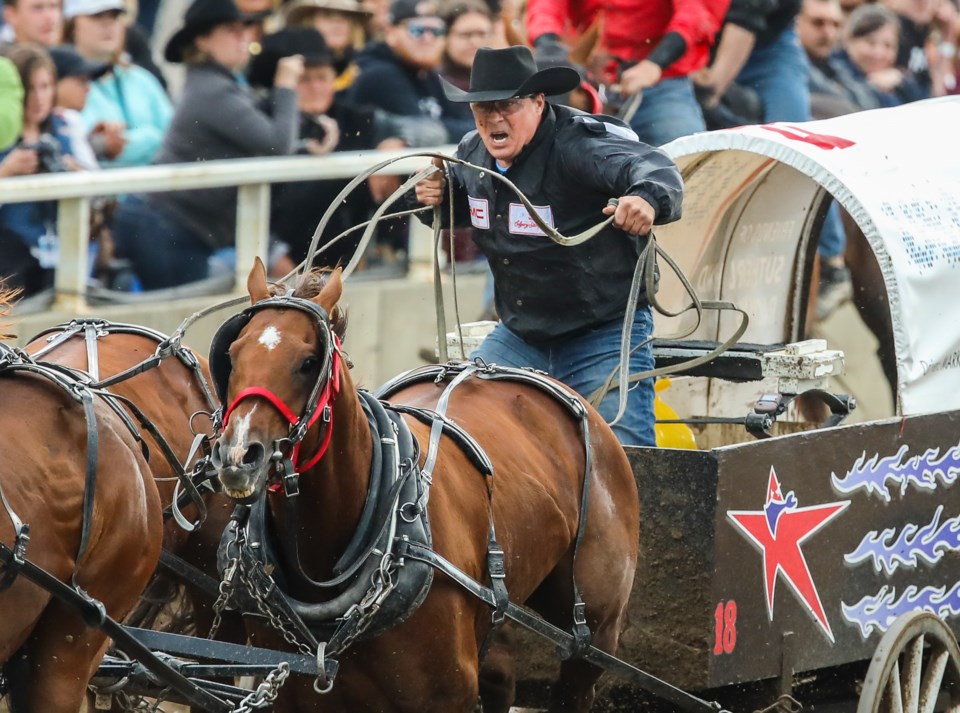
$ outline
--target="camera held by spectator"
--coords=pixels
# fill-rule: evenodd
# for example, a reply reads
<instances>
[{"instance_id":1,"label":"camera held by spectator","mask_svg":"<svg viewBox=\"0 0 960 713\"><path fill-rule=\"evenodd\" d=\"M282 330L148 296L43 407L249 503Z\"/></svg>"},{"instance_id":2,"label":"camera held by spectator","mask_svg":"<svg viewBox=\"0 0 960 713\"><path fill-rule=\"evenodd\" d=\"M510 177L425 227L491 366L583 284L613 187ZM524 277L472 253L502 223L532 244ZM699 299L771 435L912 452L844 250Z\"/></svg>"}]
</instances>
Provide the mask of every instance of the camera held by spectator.
<instances>
[{"instance_id":1,"label":"camera held by spectator","mask_svg":"<svg viewBox=\"0 0 960 713\"><path fill-rule=\"evenodd\" d=\"M45 173L52 173L65 172L70 170L64 160L60 144L54 137L47 133L40 135L37 141L31 144L21 144L23 148L31 149L35 151L38 159L38 172Z\"/></svg>"}]
</instances>

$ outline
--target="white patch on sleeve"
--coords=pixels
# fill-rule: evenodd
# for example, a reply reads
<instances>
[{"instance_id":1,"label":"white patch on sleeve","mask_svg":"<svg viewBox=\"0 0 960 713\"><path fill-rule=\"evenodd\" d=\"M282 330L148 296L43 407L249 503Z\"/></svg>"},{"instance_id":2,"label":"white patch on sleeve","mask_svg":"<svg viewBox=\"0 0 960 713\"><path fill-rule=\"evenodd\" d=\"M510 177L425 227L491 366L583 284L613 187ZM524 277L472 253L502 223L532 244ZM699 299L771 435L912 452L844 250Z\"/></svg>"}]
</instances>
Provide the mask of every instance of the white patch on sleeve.
<instances>
[{"instance_id":1,"label":"white patch on sleeve","mask_svg":"<svg viewBox=\"0 0 960 713\"><path fill-rule=\"evenodd\" d=\"M277 328L271 325L267 327L259 337L258 342L264 346L269 350L272 350L280 344L281 340L281 335Z\"/></svg>"},{"instance_id":2,"label":"white patch on sleeve","mask_svg":"<svg viewBox=\"0 0 960 713\"><path fill-rule=\"evenodd\" d=\"M510 233L524 235L534 235L545 236L544 232L536 223L529 213L525 206L519 203L511 203L509 207L509 223L508 228ZM533 206L545 224L552 228L556 228L551 206Z\"/></svg>"},{"instance_id":3,"label":"white patch on sleeve","mask_svg":"<svg viewBox=\"0 0 960 713\"><path fill-rule=\"evenodd\" d=\"M629 140L639 142L639 137L632 129L608 122L604 122L592 116L578 116L577 119L587 123L602 124L608 134Z\"/></svg>"}]
</instances>

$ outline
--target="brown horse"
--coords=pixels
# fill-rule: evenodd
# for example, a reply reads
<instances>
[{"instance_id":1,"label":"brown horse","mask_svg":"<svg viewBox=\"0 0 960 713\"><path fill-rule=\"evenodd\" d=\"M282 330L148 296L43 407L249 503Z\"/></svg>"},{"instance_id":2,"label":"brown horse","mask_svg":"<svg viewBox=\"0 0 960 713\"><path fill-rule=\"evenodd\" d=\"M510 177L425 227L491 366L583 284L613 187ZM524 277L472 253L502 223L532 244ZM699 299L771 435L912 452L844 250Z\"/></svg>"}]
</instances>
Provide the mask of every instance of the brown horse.
<instances>
[{"instance_id":1,"label":"brown horse","mask_svg":"<svg viewBox=\"0 0 960 713\"><path fill-rule=\"evenodd\" d=\"M574 580L582 595L594 646L616 652L637 559L639 521L637 488L625 453L598 413L584 406L591 448L585 449L580 420L555 396L530 383L468 376L438 405L446 385L432 381L402 388L391 400L421 450L410 460L428 471L429 496L398 508L406 522L416 521L422 502L431 527L433 550L476 581L487 582L492 519L496 538L505 553L506 587L512 602L527 602L559 627L573 626ZM311 580L331 577L363 518L374 463L379 457L367 414L371 401L355 390L327 315L339 326L342 285L339 270L323 283L310 274L292 296L262 303L271 296L259 260L247 280L252 306L237 324L226 323L212 346L211 365L218 386L226 395L225 427L213 451L226 494L268 509L290 597L328 609ZM339 655L340 669L331 691L320 697L302 679L282 689L275 709L286 711L464 712L479 710L481 651L491 627L491 609L444 574L435 575L422 603L367 638L360 637ZM600 670L573 657L563 662L552 711L587 711ZM316 461L301 467L297 497L287 497L272 484L278 474L279 450L290 450L289 423L315 411L293 461ZM492 462L494 476L486 475L453 434L461 429L476 441ZM443 431L409 414L445 408L447 423ZM581 533L581 496L587 476L590 490ZM379 445L403 439L385 434ZM486 671L489 681L508 671ZM495 710L488 698L484 710Z\"/></svg>"},{"instance_id":2,"label":"brown horse","mask_svg":"<svg viewBox=\"0 0 960 713\"><path fill-rule=\"evenodd\" d=\"M182 346L155 366L110 385L109 392L130 400L156 429L179 463L185 465L193 443L194 431L211 433L210 415L216 406L208 386L209 374L205 358ZM77 322L43 332L26 345L28 353L41 354L43 360L90 374L94 380L105 380L131 369L154 355L164 335L136 325L115 325L90 321L86 323ZM212 578L219 579L216 569L216 553L220 537L234 507L232 501L217 492L203 491L208 517L200 529L190 535L169 518L164 529L164 548ZM212 607L217 592L208 592L188 582L184 589L189 606L187 623L175 617L177 629L187 626L201 636L207 636L213 619ZM128 623L137 626L153 627L161 604L174 597L179 577L161 576L153 583ZM143 434L150 452L150 465L164 507L169 507L173 498L177 467L165 457L161 444L144 428ZM190 521L197 521L196 508L190 503L182 512ZM238 640L239 633L223 631L230 640ZM169 575L162 567L160 575Z\"/></svg>"},{"instance_id":3,"label":"brown horse","mask_svg":"<svg viewBox=\"0 0 960 713\"><path fill-rule=\"evenodd\" d=\"M0 486L8 504L0 508L0 541L9 547L25 543L25 557L61 581L74 584L105 605L106 613L115 618L124 617L136 603L156 566L162 538L162 519L158 493L142 450L122 417L91 392L20 367L27 362L11 350L6 350L0 382ZM88 680L97 667L106 645L106 636L100 629L88 628L72 608L20 574L0 593L0 663L9 688L9 701L13 710L75 713L82 705ZM17 536L16 518L30 525L29 541ZM94 495L89 517L85 517L85 492ZM92 428L98 437L94 459L91 438ZM87 469L95 473L95 482L87 484ZM8 299L0 305L0 314L7 314Z\"/></svg>"}]
</instances>

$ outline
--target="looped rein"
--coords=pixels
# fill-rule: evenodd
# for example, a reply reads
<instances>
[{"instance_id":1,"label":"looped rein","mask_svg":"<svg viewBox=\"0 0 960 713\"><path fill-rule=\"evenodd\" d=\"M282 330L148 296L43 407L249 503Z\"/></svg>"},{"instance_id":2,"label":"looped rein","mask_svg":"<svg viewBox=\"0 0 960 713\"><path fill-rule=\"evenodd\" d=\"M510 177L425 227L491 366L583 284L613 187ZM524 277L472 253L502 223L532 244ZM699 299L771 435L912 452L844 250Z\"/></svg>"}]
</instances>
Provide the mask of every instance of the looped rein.
<instances>
[{"instance_id":1,"label":"looped rein","mask_svg":"<svg viewBox=\"0 0 960 713\"><path fill-rule=\"evenodd\" d=\"M334 346L326 375L322 371L318 378L325 382L314 403L308 403L302 416L298 417L288 405L268 388L260 386L247 387L238 393L224 414L223 425L227 425L230 415L242 401L254 397L263 398L273 405L290 424L290 439L293 444L292 461L294 469L299 473L308 470L318 463L329 447L333 429L333 421L331 401L334 395L340 392L341 343L337 335L332 335ZM299 463L300 451L303 439L309 430L326 411L328 414L321 444L316 453L304 464ZM304 416L307 420L304 426Z\"/></svg>"}]
</instances>

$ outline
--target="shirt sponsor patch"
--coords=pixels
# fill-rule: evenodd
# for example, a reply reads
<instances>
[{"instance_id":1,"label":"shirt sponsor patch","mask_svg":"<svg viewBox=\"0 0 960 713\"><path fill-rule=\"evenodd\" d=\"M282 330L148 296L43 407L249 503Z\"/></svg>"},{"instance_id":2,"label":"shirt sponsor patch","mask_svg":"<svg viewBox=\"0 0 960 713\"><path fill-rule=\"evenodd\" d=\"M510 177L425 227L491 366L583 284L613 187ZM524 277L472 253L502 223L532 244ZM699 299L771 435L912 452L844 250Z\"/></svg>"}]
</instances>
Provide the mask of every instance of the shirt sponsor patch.
<instances>
[{"instance_id":1,"label":"shirt sponsor patch","mask_svg":"<svg viewBox=\"0 0 960 713\"><path fill-rule=\"evenodd\" d=\"M482 229L490 229L489 209L487 199L468 197L471 223L474 227Z\"/></svg>"},{"instance_id":2,"label":"shirt sponsor patch","mask_svg":"<svg viewBox=\"0 0 960 713\"><path fill-rule=\"evenodd\" d=\"M525 206L519 203L511 203L509 207L509 232L513 234L546 236L545 234L532 218ZM551 206L534 206L536 211L544 222L552 228L555 227Z\"/></svg>"}]
</instances>

